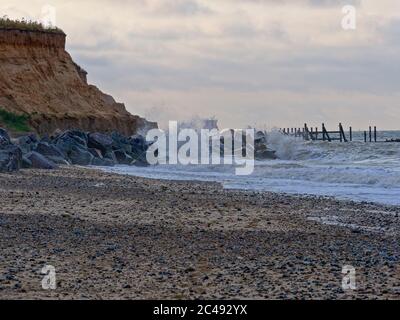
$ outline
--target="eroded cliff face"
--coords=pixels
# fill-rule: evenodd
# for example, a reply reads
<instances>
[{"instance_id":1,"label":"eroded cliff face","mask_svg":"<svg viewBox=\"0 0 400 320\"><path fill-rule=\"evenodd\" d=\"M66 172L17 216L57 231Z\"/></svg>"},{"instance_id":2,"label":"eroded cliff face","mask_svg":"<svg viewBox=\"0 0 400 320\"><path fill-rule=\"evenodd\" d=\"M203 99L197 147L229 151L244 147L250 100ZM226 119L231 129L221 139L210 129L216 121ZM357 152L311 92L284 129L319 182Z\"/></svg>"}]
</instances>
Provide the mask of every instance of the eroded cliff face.
<instances>
[{"instance_id":1,"label":"eroded cliff face","mask_svg":"<svg viewBox=\"0 0 400 320\"><path fill-rule=\"evenodd\" d=\"M40 134L50 134L58 129L62 130L76 128L88 131L96 131L105 132L118 131L125 135L132 135L143 129L156 127L156 123L149 122L139 116L131 115L126 109L124 104L118 103L110 96L103 93L96 87L87 83L85 70L76 65L65 49L66 34L61 33L39 32L40 31L0 30L0 107L10 112L30 115L30 126Z\"/></svg>"}]
</instances>

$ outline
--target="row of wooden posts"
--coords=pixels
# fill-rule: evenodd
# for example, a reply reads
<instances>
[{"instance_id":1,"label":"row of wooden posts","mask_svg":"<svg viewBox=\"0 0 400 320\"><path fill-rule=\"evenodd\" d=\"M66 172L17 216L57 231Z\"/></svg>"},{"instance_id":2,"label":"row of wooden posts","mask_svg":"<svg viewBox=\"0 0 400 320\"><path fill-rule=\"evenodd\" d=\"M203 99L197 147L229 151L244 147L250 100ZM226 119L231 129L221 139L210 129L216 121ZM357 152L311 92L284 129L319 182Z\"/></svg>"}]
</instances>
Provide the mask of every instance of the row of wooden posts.
<instances>
[{"instance_id":1,"label":"row of wooden posts","mask_svg":"<svg viewBox=\"0 0 400 320\"><path fill-rule=\"evenodd\" d=\"M306 123L303 128L281 128L280 132L286 135L303 138L304 140L321 141L326 141L330 142L332 141L349 142L353 141L353 132L352 127L349 127L349 134L347 137L345 132L341 123L340 122L337 131L328 131L323 122L321 131L318 127L309 127ZM377 128L375 125L374 127L370 126L368 132L364 130L364 142L378 142L377 137Z\"/></svg>"}]
</instances>

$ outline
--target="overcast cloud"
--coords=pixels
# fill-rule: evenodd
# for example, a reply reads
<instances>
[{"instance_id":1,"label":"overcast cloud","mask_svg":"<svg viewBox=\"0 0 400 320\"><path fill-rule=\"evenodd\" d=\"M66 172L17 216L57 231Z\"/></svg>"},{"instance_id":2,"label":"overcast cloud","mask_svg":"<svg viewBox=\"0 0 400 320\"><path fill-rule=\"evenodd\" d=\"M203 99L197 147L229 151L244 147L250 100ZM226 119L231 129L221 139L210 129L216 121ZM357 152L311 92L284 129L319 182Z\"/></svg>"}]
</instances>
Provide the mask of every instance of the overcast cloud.
<instances>
[{"instance_id":1,"label":"overcast cloud","mask_svg":"<svg viewBox=\"0 0 400 320\"><path fill-rule=\"evenodd\" d=\"M49 2L30 0L8 1L0 0L0 12L14 18L38 18L43 5L49 3L57 9L57 23L68 35L67 48L75 60L89 72L89 81L126 104L129 111L162 122L171 119L186 119L195 116L216 116L224 127L241 127L250 124L291 127L301 125L305 120L316 126L322 121L333 126L340 121L364 130L370 123L383 128L400 128L399 98L400 72L400 1L396 0L198 0L105 0L67 1L53 0ZM357 28L354 32L341 29L342 8L346 3L357 7Z\"/></svg>"}]
</instances>

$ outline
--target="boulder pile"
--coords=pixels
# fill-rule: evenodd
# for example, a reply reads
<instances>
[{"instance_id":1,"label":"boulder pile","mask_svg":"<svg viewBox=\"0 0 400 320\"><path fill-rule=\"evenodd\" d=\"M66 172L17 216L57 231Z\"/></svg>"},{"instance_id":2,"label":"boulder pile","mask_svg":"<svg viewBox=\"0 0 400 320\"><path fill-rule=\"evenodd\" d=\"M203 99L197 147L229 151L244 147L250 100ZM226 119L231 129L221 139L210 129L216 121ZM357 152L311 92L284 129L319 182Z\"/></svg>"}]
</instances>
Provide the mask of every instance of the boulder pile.
<instances>
[{"instance_id":1,"label":"boulder pile","mask_svg":"<svg viewBox=\"0 0 400 320\"><path fill-rule=\"evenodd\" d=\"M55 169L58 165L107 166L113 166L118 164L144 166L148 165L146 158L146 152L150 144L140 135L135 135L130 137L126 137L116 132L109 135L101 133L88 133L78 130L68 130L51 137L46 136L39 139L35 134L31 134L12 140L6 130L0 128L0 172L11 172L22 168Z\"/></svg>"}]
</instances>

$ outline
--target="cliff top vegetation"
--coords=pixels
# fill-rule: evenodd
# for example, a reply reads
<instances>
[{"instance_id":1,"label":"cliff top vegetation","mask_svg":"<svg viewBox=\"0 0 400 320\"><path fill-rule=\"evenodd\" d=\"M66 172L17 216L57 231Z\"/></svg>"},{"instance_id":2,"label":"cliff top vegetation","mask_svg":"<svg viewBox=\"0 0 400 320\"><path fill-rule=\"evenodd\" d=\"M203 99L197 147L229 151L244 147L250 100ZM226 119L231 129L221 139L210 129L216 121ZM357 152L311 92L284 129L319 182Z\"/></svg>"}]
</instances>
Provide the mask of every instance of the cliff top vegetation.
<instances>
[{"instance_id":1,"label":"cliff top vegetation","mask_svg":"<svg viewBox=\"0 0 400 320\"><path fill-rule=\"evenodd\" d=\"M63 33L63 32L60 28L56 27L51 27L53 26L48 27L39 22L35 21L27 20L26 19L16 20L11 19L6 16L2 16L4 17L0 17L0 30L3 29L14 29L30 31L39 31L44 32L59 33Z\"/></svg>"}]
</instances>

